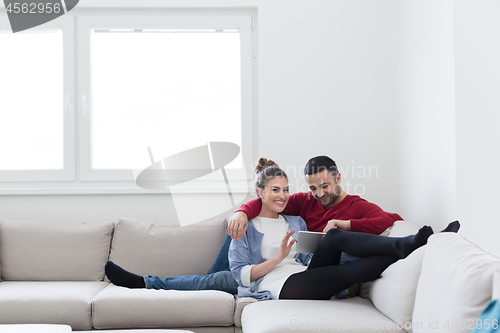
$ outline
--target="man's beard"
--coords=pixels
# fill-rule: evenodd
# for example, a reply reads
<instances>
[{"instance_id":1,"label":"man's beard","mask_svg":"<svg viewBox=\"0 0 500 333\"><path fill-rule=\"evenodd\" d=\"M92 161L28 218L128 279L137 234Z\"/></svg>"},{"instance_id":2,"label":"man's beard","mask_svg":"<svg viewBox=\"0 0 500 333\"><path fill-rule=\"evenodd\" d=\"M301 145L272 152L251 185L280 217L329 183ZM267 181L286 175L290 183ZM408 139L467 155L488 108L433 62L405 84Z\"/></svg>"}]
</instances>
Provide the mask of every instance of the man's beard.
<instances>
[{"instance_id":1,"label":"man's beard","mask_svg":"<svg viewBox=\"0 0 500 333\"><path fill-rule=\"evenodd\" d=\"M340 196L340 191L339 186L336 182L333 191L328 193L328 198L330 199L326 202L321 201L319 197L317 196L315 196L316 200L318 200L319 201L321 205L326 207L334 203Z\"/></svg>"}]
</instances>

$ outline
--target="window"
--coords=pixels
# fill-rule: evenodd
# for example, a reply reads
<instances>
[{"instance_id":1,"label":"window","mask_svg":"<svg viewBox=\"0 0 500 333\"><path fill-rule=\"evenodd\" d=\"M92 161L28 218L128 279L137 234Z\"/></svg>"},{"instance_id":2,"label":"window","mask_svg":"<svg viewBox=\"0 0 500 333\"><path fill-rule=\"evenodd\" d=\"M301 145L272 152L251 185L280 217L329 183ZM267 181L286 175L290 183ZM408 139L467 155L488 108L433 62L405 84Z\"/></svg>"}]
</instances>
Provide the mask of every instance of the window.
<instances>
[{"instance_id":1,"label":"window","mask_svg":"<svg viewBox=\"0 0 500 333\"><path fill-rule=\"evenodd\" d=\"M252 161L253 60L252 13L243 11L148 11L120 12L108 10L74 10L64 16L26 33L0 33L0 47L10 50L0 56L0 128L8 128L0 137L0 150L6 152L0 159L0 186L23 188L18 182L36 182L29 186L71 188L134 188L135 175L156 161L191 148L218 141L234 142L241 147L240 156L225 168L229 176L242 175L244 161ZM27 55L39 65L34 72L24 65ZM24 81L29 82L28 86L18 85Z\"/></svg>"},{"instance_id":2,"label":"window","mask_svg":"<svg viewBox=\"0 0 500 333\"><path fill-rule=\"evenodd\" d=\"M34 29L14 34L8 29L7 17L0 16L0 111L0 181L5 182L37 180L74 180L74 140L74 120L68 109L64 104L65 98L74 90L73 61L73 19L64 17L57 24L49 23L42 29Z\"/></svg>"}]
</instances>

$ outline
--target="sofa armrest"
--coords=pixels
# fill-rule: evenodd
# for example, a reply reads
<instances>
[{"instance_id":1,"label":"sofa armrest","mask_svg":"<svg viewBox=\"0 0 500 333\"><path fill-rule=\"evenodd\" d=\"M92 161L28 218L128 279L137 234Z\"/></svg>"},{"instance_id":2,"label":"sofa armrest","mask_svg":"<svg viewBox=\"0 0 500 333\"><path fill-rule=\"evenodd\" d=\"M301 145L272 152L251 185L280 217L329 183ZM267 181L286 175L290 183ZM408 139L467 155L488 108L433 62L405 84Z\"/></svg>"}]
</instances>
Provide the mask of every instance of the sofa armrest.
<instances>
[{"instance_id":1,"label":"sofa armrest","mask_svg":"<svg viewBox=\"0 0 500 333\"><path fill-rule=\"evenodd\" d=\"M395 221L389 232L388 236L391 237L404 237L410 235L416 234L419 230L420 226L415 223L407 221Z\"/></svg>"}]
</instances>

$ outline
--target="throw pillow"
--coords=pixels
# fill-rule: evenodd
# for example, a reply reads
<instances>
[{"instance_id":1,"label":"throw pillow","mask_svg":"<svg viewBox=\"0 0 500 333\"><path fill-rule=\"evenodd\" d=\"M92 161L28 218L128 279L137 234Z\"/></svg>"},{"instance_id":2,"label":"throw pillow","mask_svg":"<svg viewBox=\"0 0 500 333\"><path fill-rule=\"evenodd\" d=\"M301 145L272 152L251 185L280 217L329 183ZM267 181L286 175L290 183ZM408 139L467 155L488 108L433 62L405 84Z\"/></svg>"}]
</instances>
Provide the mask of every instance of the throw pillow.
<instances>
[{"instance_id":1,"label":"throw pillow","mask_svg":"<svg viewBox=\"0 0 500 333\"><path fill-rule=\"evenodd\" d=\"M407 221L396 221L392 226L386 229L380 236L399 237L404 237L409 235L416 234L420 228L417 224ZM370 287L372 282L368 282L366 283L362 283L359 290L358 294L363 298L370 298L369 294L370 292Z\"/></svg>"},{"instance_id":2,"label":"throw pillow","mask_svg":"<svg viewBox=\"0 0 500 333\"><path fill-rule=\"evenodd\" d=\"M500 314L500 302L497 300L492 300L488 304L479 317L475 322L475 329L470 333L484 333L497 332L499 328Z\"/></svg>"},{"instance_id":3,"label":"throw pillow","mask_svg":"<svg viewBox=\"0 0 500 333\"><path fill-rule=\"evenodd\" d=\"M392 320L397 323L398 327L403 329L408 332L412 332L412 316L414 308L417 287L426 246L422 246L409 255L407 258L400 260L390 266L382 273L380 278L371 283L369 294L369 298L378 310L383 314Z\"/></svg>"}]
</instances>

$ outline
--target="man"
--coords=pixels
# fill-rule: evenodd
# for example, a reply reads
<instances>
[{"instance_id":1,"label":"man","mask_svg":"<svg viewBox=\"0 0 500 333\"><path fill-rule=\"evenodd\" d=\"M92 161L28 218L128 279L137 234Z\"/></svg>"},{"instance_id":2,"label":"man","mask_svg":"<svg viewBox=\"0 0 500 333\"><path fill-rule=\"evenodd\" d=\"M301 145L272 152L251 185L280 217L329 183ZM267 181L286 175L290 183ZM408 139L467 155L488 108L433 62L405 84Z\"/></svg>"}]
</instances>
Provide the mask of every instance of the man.
<instances>
[{"instance_id":1,"label":"man","mask_svg":"<svg viewBox=\"0 0 500 333\"><path fill-rule=\"evenodd\" d=\"M288 204L283 212L284 215L299 215L304 219L310 231L326 232L332 228L376 234L381 234L396 221L402 219L399 215L383 211L380 207L357 196L346 194L340 184L341 176L334 161L326 156L317 156L307 162L304 173L311 192L291 194ZM261 204L259 199L254 199L241 206L233 216L228 226L228 233L233 239L237 240L244 236L248 225L248 220L256 217L260 212Z\"/></svg>"},{"instance_id":2,"label":"man","mask_svg":"<svg viewBox=\"0 0 500 333\"><path fill-rule=\"evenodd\" d=\"M397 220L403 220L399 215L386 212L376 205L368 202L360 197L346 194L340 185L341 176L334 161L326 156L319 156L311 159L306 163L305 172L306 180L309 186L310 192L292 194L283 214L288 215L299 215L304 219L310 231L321 231L325 232L332 228L377 234L381 234ZM229 270L227 256L230 240L226 235L226 239L212 268L206 276L180 276L163 278L151 276L139 276L124 270L120 267L111 262L107 262L105 270L110 281L117 285L134 288L189 290L221 290L236 294L238 285ZM241 239L245 234L248 224L248 219L254 218L260 213L261 207L260 199L254 199L243 205L233 216L228 226L228 233L232 239ZM342 263L358 258L344 255L342 259Z\"/></svg>"}]
</instances>

